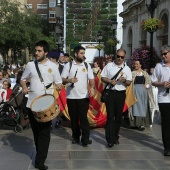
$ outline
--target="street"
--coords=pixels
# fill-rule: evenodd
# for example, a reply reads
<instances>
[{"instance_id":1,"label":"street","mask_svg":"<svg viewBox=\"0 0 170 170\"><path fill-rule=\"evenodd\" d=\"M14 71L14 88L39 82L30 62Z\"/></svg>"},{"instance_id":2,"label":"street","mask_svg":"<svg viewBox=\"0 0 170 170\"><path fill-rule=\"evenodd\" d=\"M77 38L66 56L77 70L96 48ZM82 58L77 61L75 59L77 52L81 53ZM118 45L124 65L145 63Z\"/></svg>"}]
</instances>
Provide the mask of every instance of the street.
<instances>
[{"instance_id":1,"label":"street","mask_svg":"<svg viewBox=\"0 0 170 170\"><path fill-rule=\"evenodd\" d=\"M170 157L163 157L163 148L161 139L161 135L160 122L158 119L159 114L155 114L154 121L155 122L151 128L149 127L142 132L137 130L131 129L127 129L122 126L120 133L120 144L116 145L112 148L108 148L105 139L104 133L104 129L102 128L91 129L91 138L93 141L93 143L87 147L82 147L81 145L73 144L71 142L71 129L65 126L61 126L63 127L56 130L54 126L51 131L51 141L48 156L46 163L50 170L98 170L96 169L107 170L119 169L121 170L126 169L132 170L143 169L147 170L156 169L164 170L170 169ZM35 169L34 166L35 148L34 146L32 133L31 129L25 130L21 133L16 133L9 129L1 129L0 132L0 170L28 170Z\"/></svg>"}]
</instances>

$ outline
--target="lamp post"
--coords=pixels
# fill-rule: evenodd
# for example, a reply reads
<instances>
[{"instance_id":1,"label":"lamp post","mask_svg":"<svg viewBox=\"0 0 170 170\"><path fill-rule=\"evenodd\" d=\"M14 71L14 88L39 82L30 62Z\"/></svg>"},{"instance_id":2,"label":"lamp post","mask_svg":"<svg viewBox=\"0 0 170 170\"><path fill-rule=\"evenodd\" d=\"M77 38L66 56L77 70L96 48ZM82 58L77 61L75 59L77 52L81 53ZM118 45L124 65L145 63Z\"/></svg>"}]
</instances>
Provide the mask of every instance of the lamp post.
<instances>
[{"instance_id":1,"label":"lamp post","mask_svg":"<svg viewBox=\"0 0 170 170\"><path fill-rule=\"evenodd\" d=\"M116 38L116 32L118 21L117 23L117 18L113 18L112 21L112 26L113 36L113 40L117 39ZM115 46L113 46L113 54L115 58Z\"/></svg>"},{"instance_id":2,"label":"lamp post","mask_svg":"<svg viewBox=\"0 0 170 170\"><path fill-rule=\"evenodd\" d=\"M100 45L100 43L102 39L102 34L101 30L99 30L97 35L99 43L99 47ZM100 56L100 50L102 49L98 49L99 51L99 58Z\"/></svg>"},{"instance_id":3,"label":"lamp post","mask_svg":"<svg viewBox=\"0 0 170 170\"><path fill-rule=\"evenodd\" d=\"M151 18L153 18L155 9L157 8L158 4L160 1L161 0L145 0L145 4L147 7L149 14L150 12ZM151 68L153 65L153 33L155 32L151 31L150 34L150 60L149 67Z\"/></svg>"}]
</instances>

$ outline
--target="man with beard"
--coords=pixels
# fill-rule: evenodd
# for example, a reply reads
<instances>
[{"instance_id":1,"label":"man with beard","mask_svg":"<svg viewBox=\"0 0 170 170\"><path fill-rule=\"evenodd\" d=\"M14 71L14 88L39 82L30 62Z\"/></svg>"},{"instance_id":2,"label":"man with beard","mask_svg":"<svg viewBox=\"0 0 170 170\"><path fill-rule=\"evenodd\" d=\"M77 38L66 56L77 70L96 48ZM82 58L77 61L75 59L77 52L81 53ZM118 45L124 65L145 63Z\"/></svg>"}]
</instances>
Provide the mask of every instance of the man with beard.
<instances>
[{"instance_id":1,"label":"man with beard","mask_svg":"<svg viewBox=\"0 0 170 170\"><path fill-rule=\"evenodd\" d=\"M90 134L89 125L87 117L87 114L89 106L88 85L88 79L90 83L89 95L92 96L94 95L94 90L95 86L93 73L91 68L89 64L84 63L85 48L81 46L76 46L74 49L73 53L74 55L74 59L71 64L69 61L64 67L61 77L62 77L64 83L68 83L68 85L66 91L67 102L69 114L71 122L72 135L73 141L72 139L72 144L78 144L80 141L80 135L81 137L81 142L84 147L93 142L89 138ZM85 65L86 64L87 64L88 68L88 70Z\"/></svg>"},{"instance_id":2,"label":"man with beard","mask_svg":"<svg viewBox=\"0 0 170 170\"><path fill-rule=\"evenodd\" d=\"M48 167L44 165L45 159L46 161L50 140L50 133L51 121L43 123L37 121L34 117L32 112L30 108L31 102L39 96L46 94L53 94L54 91L53 86L53 81L56 85L56 87L59 91L62 87L62 80L56 64L52 62L47 58L46 57L48 53L49 49L49 46L47 42L42 40L42 41L37 42L35 45L35 53L36 61L29 62L26 66L25 70L21 78L21 79L20 83L23 89L23 93L29 93L28 89L26 85L26 80L30 79L30 91L27 103L28 117L29 115L30 122L32 129L33 132L36 149L35 168L42 170L44 170L48 169ZM39 68L43 81L41 81L35 66L36 62Z\"/></svg>"}]
</instances>

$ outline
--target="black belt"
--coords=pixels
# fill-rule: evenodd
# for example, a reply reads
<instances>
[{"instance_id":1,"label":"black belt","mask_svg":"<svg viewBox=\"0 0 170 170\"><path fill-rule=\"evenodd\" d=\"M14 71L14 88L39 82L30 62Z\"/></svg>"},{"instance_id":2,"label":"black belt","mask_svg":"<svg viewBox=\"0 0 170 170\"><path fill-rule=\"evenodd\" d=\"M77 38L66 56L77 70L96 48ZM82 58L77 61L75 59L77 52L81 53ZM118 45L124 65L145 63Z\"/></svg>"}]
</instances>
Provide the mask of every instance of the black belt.
<instances>
[{"instance_id":1,"label":"black belt","mask_svg":"<svg viewBox=\"0 0 170 170\"><path fill-rule=\"evenodd\" d=\"M127 91L125 90L119 90L121 91L115 90L110 90L113 91L115 93L125 93Z\"/></svg>"}]
</instances>

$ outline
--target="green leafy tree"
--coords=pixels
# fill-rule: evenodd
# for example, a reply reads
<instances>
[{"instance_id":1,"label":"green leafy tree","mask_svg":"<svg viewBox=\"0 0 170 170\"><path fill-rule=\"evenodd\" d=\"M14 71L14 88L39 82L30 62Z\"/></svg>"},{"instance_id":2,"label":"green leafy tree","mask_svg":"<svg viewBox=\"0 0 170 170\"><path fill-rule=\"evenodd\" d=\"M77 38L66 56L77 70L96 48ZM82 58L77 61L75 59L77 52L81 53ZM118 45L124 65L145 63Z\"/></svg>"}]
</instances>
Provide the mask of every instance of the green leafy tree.
<instances>
[{"instance_id":1,"label":"green leafy tree","mask_svg":"<svg viewBox=\"0 0 170 170\"><path fill-rule=\"evenodd\" d=\"M21 4L16 1L12 2L10 2L6 0L1 0L0 3L0 33L1 31L0 38L0 49L2 53L6 56L9 49L11 49L12 50L14 55L13 56L12 61L18 62L17 61L17 57L18 51L20 51L25 48L28 47L31 52L33 52L33 48L36 41L44 39L44 40L48 41L51 47L55 49L55 41L54 37L51 33L51 29L46 22L37 15L37 14L33 13L29 10L21 11L20 9L20 5ZM46 28L48 27L49 29Z\"/></svg>"}]
</instances>

